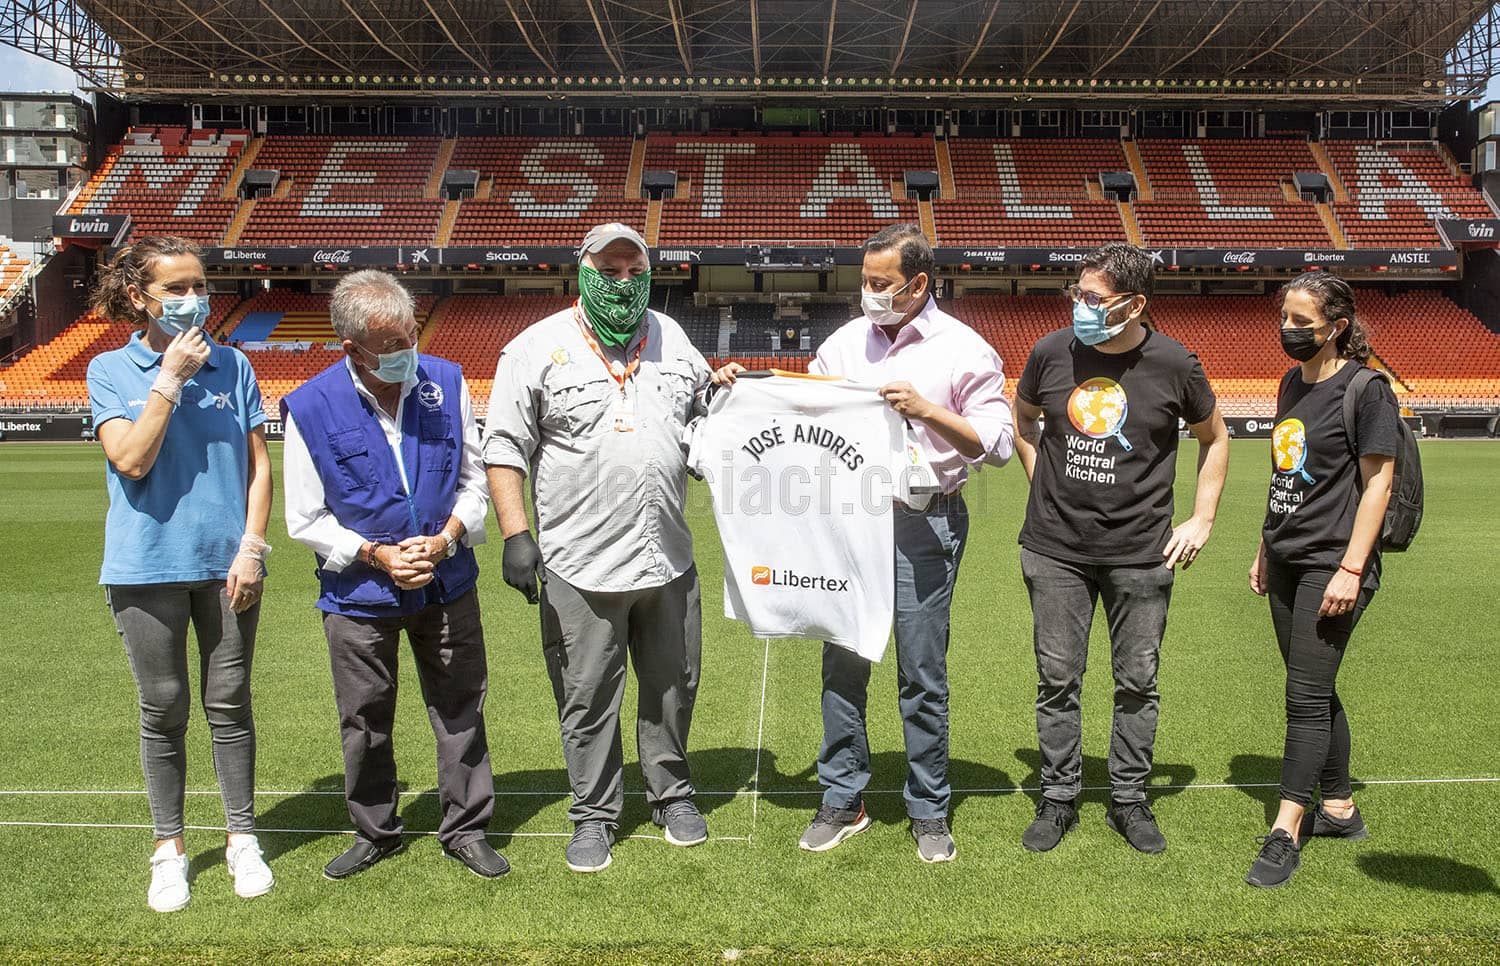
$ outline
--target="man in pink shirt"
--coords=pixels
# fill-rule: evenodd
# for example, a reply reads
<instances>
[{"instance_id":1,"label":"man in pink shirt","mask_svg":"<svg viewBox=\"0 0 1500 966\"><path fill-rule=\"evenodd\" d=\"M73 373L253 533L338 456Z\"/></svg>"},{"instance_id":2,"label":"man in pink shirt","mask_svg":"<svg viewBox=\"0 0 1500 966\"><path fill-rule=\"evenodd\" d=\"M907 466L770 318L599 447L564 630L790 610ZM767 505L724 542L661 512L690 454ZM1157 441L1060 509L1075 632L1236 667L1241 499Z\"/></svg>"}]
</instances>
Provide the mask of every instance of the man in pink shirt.
<instances>
[{"instance_id":1,"label":"man in pink shirt","mask_svg":"<svg viewBox=\"0 0 1500 966\"><path fill-rule=\"evenodd\" d=\"M1014 433L999 356L974 330L939 309L933 297L935 257L919 226L899 223L883 230L863 245L862 315L839 328L819 348L809 371L871 384L912 425L943 491L922 511L897 503L894 522L896 579L895 632L900 703L909 768L904 794L919 857L926 862L950 861L957 854L947 820L952 792L948 779L948 684L946 663L952 597L969 525L961 490L973 465L1006 463L1013 451ZM870 663L848 649L824 644L822 702L824 738L818 761L819 780L825 790L822 804L798 843L805 851L826 852L871 824L861 796L870 778L870 757L865 720ZM713 376L716 383L729 384L743 367L731 362Z\"/></svg>"}]
</instances>

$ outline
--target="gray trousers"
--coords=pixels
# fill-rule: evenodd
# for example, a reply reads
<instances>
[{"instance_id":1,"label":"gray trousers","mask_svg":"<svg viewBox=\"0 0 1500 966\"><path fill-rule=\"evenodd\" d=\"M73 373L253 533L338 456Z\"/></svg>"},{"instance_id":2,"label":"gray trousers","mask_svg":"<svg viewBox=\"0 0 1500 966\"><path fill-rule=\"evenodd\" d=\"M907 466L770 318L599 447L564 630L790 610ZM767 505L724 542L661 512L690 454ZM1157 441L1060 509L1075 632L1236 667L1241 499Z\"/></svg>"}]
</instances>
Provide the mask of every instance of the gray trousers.
<instances>
[{"instance_id":1,"label":"gray trousers","mask_svg":"<svg viewBox=\"0 0 1500 966\"><path fill-rule=\"evenodd\" d=\"M950 636L950 614L953 593L970 523L962 496L954 494L938 499L923 513L898 505L894 510L895 599L894 628L899 698L908 768L904 796L909 817L919 819L946 818L951 804L951 787L947 775L949 752L949 686L946 662ZM871 671L870 661L845 648L824 642L822 708L824 735L817 766L826 806L848 810L858 809L870 777L870 757L866 725L867 689Z\"/></svg>"},{"instance_id":2,"label":"gray trousers","mask_svg":"<svg viewBox=\"0 0 1500 966\"><path fill-rule=\"evenodd\" d=\"M387 618L363 618L324 613L323 624L328 641L345 767L345 798L358 838L374 843L388 842L402 834L392 734L396 707L398 658L401 630L408 634L437 747L438 789L442 814L437 839L451 851L484 837L494 809L494 787L483 714L487 685L487 664L477 593L473 591L448 604L434 604L412 615Z\"/></svg>"},{"instance_id":3,"label":"gray trousers","mask_svg":"<svg viewBox=\"0 0 1500 966\"><path fill-rule=\"evenodd\" d=\"M701 597L695 566L665 585L636 591L608 593L580 590L549 570L540 595L543 650L558 709L563 750L572 792L571 821L597 820L618 825L624 801L620 716L628 654L638 682L637 746L649 804L656 806L694 795L686 753L687 742L701 669Z\"/></svg>"},{"instance_id":4,"label":"gray trousers","mask_svg":"<svg viewBox=\"0 0 1500 966\"><path fill-rule=\"evenodd\" d=\"M214 767L220 785L228 831L249 833L254 830L254 774L256 745L250 694L251 666L260 605L256 604L239 615L232 611L221 580L147 585L110 585L105 592L138 689L140 716L140 753L156 840L169 839L183 834L186 772L186 742L191 696L187 657L187 632L191 623L200 653L200 693L211 734Z\"/></svg>"},{"instance_id":5,"label":"gray trousers","mask_svg":"<svg viewBox=\"0 0 1500 966\"><path fill-rule=\"evenodd\" d=\"M1160 648L1164 633L1175 573L1162 565L1093 565L1068 562L1023 549L1020 560L1034 615L1034 640L1039 680L1036 705L1043 797L1070 802L1082 791L1081 690L1094 611L1101 597L1109 624L1114 682L1114 713L1108 765L1113 800L1120 802L1145 801L1145 784L1151 771L1159 705L1157 677Z\"/></svg>"}]
</instances>

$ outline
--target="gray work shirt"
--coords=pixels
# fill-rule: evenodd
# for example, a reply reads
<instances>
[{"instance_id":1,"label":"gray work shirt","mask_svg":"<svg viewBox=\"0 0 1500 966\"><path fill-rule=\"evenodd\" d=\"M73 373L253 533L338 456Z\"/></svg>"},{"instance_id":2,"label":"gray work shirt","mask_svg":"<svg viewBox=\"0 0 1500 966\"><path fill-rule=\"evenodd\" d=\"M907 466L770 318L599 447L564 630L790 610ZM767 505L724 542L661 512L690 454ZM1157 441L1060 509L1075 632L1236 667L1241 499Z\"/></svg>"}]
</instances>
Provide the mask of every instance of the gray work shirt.
<instances>
[{"instance_id":1,"label":"gray work shirt","mask_svg":"<svg viewBox=\"0 0 1500 966\"><path fill-rule=\"evenodd\" d=\"M578 589L618 593L664 585L687 571L693 563L692 538L685 518L686 482L685 427L704 412L704 395L711 376L707 363L673 319L649 310L640 330L623 351L600 345L610 363L629 364L643 335L647 341L637 372L625 382L624 392L583 336L572 307L533 324L504 347L497 366L482 443L485 464L512 467L530 474L540 547L547 567ZM615 427L621 417L634 429L622 432Z\"/></svg>"}]
</instances>

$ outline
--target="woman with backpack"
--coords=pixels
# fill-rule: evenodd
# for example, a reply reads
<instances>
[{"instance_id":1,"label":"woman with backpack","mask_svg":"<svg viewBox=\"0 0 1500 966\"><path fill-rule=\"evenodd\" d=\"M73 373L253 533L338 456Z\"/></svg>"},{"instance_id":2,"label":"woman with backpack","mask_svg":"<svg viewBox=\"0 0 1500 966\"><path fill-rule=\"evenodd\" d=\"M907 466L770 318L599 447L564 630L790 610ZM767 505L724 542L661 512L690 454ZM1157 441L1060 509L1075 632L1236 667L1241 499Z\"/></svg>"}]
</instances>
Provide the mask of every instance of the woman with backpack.
<instances>
[{"instance_id":1,"label":"woman with backpack","mask_svg":"<svg viewBox=\"0 0 1500 966\"><path fill-rule=\"evenodd\" d=\"M1351 731L1334 682L1351 634L1379 584L1379 547L1391 494L1402 429L1395 397L1386 379L1364 367L1371 353L1356 315L1353 291L1346 281L1323 272L1307 272L1281 289L1280 336L1284 352L1299 363L1281 379L1273 441L1273 472L1261 542L1248 576L1252 591L1269 599L1273 627L1286 669L1286 735L1277 818L1245 880L1253 886L1272 888L1286 883L1299 866L1301 844L1309 836L1359 839L1368 834L1352 798L1349 768ZM1352 426L1346 429L1346 392L1352 393ZM1314 788L1321 788L1321 803L1313 810Z\"/></svg>"}]
</instances>

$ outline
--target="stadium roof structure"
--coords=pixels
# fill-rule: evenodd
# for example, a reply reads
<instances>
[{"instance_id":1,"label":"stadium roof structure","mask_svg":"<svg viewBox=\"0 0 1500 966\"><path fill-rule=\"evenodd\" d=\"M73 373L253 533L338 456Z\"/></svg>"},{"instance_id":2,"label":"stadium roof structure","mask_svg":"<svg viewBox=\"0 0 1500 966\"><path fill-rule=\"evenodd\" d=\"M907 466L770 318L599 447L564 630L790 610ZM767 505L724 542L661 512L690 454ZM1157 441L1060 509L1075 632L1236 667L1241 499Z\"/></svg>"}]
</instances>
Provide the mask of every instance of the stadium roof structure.
<instances>
[{"instance_id":1,"label":"stadium roof structure","mask_svg":"<svg viewBox=\"0 0 1500 966\"><path fill-rule=\"evenodd\" d=\"M5 0L0 10L0 40L72 67L99 88L136 99L214 96L454 97L596 97L602 100L784 98L829 101L887 96L963 101L1087 97L1127 100L1198 99L1224 94L1259 101L1443 103L1480 94L1495 69L1500 30L1495 0L820 0L55 0Z\"/></svg>"}]
</instances>

